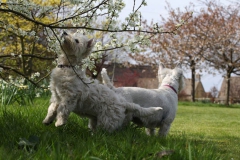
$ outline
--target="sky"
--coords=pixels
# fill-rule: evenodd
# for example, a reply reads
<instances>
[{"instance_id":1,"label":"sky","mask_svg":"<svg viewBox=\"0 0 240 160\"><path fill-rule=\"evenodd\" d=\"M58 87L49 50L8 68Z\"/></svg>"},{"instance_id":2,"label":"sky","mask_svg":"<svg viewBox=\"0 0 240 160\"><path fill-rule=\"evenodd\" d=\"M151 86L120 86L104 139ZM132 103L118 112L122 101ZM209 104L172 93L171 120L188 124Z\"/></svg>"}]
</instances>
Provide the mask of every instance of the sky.
<instances>
[{"instance_id":1,"label":"sky","mask_svg":"<svg viewBox=\"0 0 240 160\"><path fill-rule=\"evenodd\" d=\"M160 17L159 15L166 17L168 16L167 10L165 8L167 5L166 1L169 3L172 8L179 8L182 10L191 3L192 3L197 7L201 7L201 3L197 0L146 0L147 4L147 6L143 6L140 10L144 19L147 19L148 22L154 21L155 22L162 22L160 21ZM206 92L209 92L212 87L214 86L218 88L219 91L223 80L223 74L218 73L214 75L206 73L200 73L203 86ZM126 6L123 11L121 16L127 16L129 12L131 12L133 8L133 4L134 0L125 0ZM186 78L191 78L191 74L190 70L185 72L185 74L184 74ZM219 0L220 3L225 4L229 4L228 0ZM138 3L139 5L141 1L141 0L136 0L136 7Z\"/></svg>"}]
</instances>

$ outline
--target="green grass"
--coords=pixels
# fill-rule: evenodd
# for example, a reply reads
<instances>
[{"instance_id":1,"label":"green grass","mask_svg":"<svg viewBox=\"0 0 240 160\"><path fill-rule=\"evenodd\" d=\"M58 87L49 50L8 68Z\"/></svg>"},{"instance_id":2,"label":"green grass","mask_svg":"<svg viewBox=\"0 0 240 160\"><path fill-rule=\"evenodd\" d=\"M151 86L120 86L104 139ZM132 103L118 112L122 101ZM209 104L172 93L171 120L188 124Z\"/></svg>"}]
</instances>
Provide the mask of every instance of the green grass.
<instances>
[{"instance_id":1,"label":"green grass","mask_svg":"<svg viewBox=\"0 0 240 160\"><path fill-rule=\"evenodd\" d=\"M222 105L212 104L194 103L196 104L190 103L180 103L176 118L172 126L171 134L186 133L187 137L195 141L205 141L214 144L218 151L218 155L223 155L227 157L227 159L240 159L240 105L232 105L228 107Z\"/></svg>"},{"instance_id":2,"label":"green grass","mask_svg":"<svg viewBox=\"0 0 240 160\"><path fill-rule=\"evenodd\" d=\"M177 160L225 160L233 158L235 160L239 159L240 151L239 153L240 135L239 129L240 123L240 107L236 106L227 108L223 106L197 103L180 103L175 121L167 138L160 138L156 136L150 137L145 135L144 130L133 126L129 126L122 130L110 134L100 130L93 134L87 129L87 119L83 119L71 113L67 126L57 128L53 125L45 126L41 123L44 118L47 111L48 103L48 99L44 100L37 100L34 106L27 106L27 107L15 105L0 107L0 159L17 159L21 160L30 159L38 160L47 159L51 160L56 159L80 159L93 160L104 159L111 160L115 159L124 160L139 160L144 159L146 160L159 159L156 154L162 151L174 150L174 153L163 157L162 159Z\"/></svg>"}]
</instances>

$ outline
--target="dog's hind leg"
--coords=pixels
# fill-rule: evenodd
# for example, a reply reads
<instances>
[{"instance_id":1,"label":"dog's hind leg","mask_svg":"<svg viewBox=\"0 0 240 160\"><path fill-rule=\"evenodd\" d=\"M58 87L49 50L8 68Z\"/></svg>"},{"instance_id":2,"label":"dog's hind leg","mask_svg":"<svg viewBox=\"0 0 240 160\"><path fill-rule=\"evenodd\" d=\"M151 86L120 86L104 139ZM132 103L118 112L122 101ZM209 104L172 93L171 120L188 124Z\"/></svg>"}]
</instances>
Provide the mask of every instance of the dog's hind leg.
<instances>
[{"instance_id":1,"label":"dog's hind leg","mask_svg":"<svg viewBox=\"0 0 240 160\"><path fill-rule=\"evenodd\" d=\"M42 123L48 125L52 123L56 117L57 113L58 104L53 102L54 103L51 103L48 109L48 111L47 115L43 121Z\"/></svg>"},{"instance_id":2,"label":"dog's hind leg","mask_svg":"<svg viewBox=\"0 0 240 160\"><path fill-rule=\"evenodd\" d=\"M158 134L159 136L164 137L167 135L170 129L171 124L166 123L162 122L160 126L160 128Z\"/></svg>"}]
</instances>

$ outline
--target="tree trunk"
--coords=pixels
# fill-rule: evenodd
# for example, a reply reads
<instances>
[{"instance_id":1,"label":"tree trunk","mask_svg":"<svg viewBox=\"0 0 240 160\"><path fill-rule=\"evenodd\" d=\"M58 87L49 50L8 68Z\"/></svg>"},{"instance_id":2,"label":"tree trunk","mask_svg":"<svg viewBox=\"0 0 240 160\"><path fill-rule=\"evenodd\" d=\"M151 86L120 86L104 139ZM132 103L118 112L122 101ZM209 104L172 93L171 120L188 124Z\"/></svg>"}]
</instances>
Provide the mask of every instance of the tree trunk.
<instances>
[{"instance_id":1,"label":"tree trunk","mask_svg":"<svg viewBox=\"0 0 240 160\"><path fill-rule=\"evenodd\" d=\"M25 59L22 55L21 59L22 63L21 61L22 65L21 63L22 70L24 75L26 75L26 71L27 73L26 68ZM21 47L21 54L24 55L25 53L24 39L21 35L20 37Z\"/></svg>"},{"instance_id":2,"label":"tree trunk","mask_svg":"<svg viewBox=\"0 0 240 160\"><path fill-rule=\"evenodd\" d=\"M191 69L191 74L192 82L191 80L192 90L191 92L192 96L192 102L195 102L195 62L192 60L190 65Z\"/></svg>"},{"instance_id":3,"label":"tree trunk","mask_svg":"<svg viewBox=\"0 0 240 160\"><path fill-rule=\"evenodd\" d=\"M230 80L231 74L229 73L227 73L226 82L227 86L226 91L226 98L225 105L228 106L229 106L229 102L230 92Z\"/></svg>"}]
</instances>

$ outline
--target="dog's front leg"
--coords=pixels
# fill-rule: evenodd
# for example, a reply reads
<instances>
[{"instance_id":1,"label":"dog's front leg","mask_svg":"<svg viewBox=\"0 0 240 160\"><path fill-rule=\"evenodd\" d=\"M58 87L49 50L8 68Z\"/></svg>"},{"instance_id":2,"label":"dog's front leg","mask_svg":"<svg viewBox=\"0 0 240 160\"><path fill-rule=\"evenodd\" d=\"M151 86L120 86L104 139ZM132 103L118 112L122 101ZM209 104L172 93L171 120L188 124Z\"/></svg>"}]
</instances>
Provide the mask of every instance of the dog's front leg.
<instances>
[{"instance_id":1,"label":"dog's front leg","mask_svg":"<svg viewBox=\"0 0 240 160\"><path fill-rule=\"evenodd\" d=\"M47 115L43 121L42 123L48 125L52 123L56 117L57 113L58 104L54 102L52 103L51 103L48 109L48 111Z\"/></svg>"},{"instance_id":2,"label":"dog's front leg","mask_svg":"<svg viewBox=\"0 0 240 160\"><path fill-rule=\"evenodd\" d=\"M60 103L58 108L57 111L57 120L55 124L56 127L61 126L65 124L66 124L68 118L71 112L75 109L77 101L75 98L75 100L71 99L72 100L68 100L61 102L63 103Z\"/></svg>"},{"instance_id":3,"label":"dog's front leg","mask_svg":"<svg viewBox=\"0 0 240 160\"><path fill-rule=\"evenodd\" d=\"M155 128L145 128L145 131L148 136L152 136L155 135Z\"/></svg>"}]
</instances>

